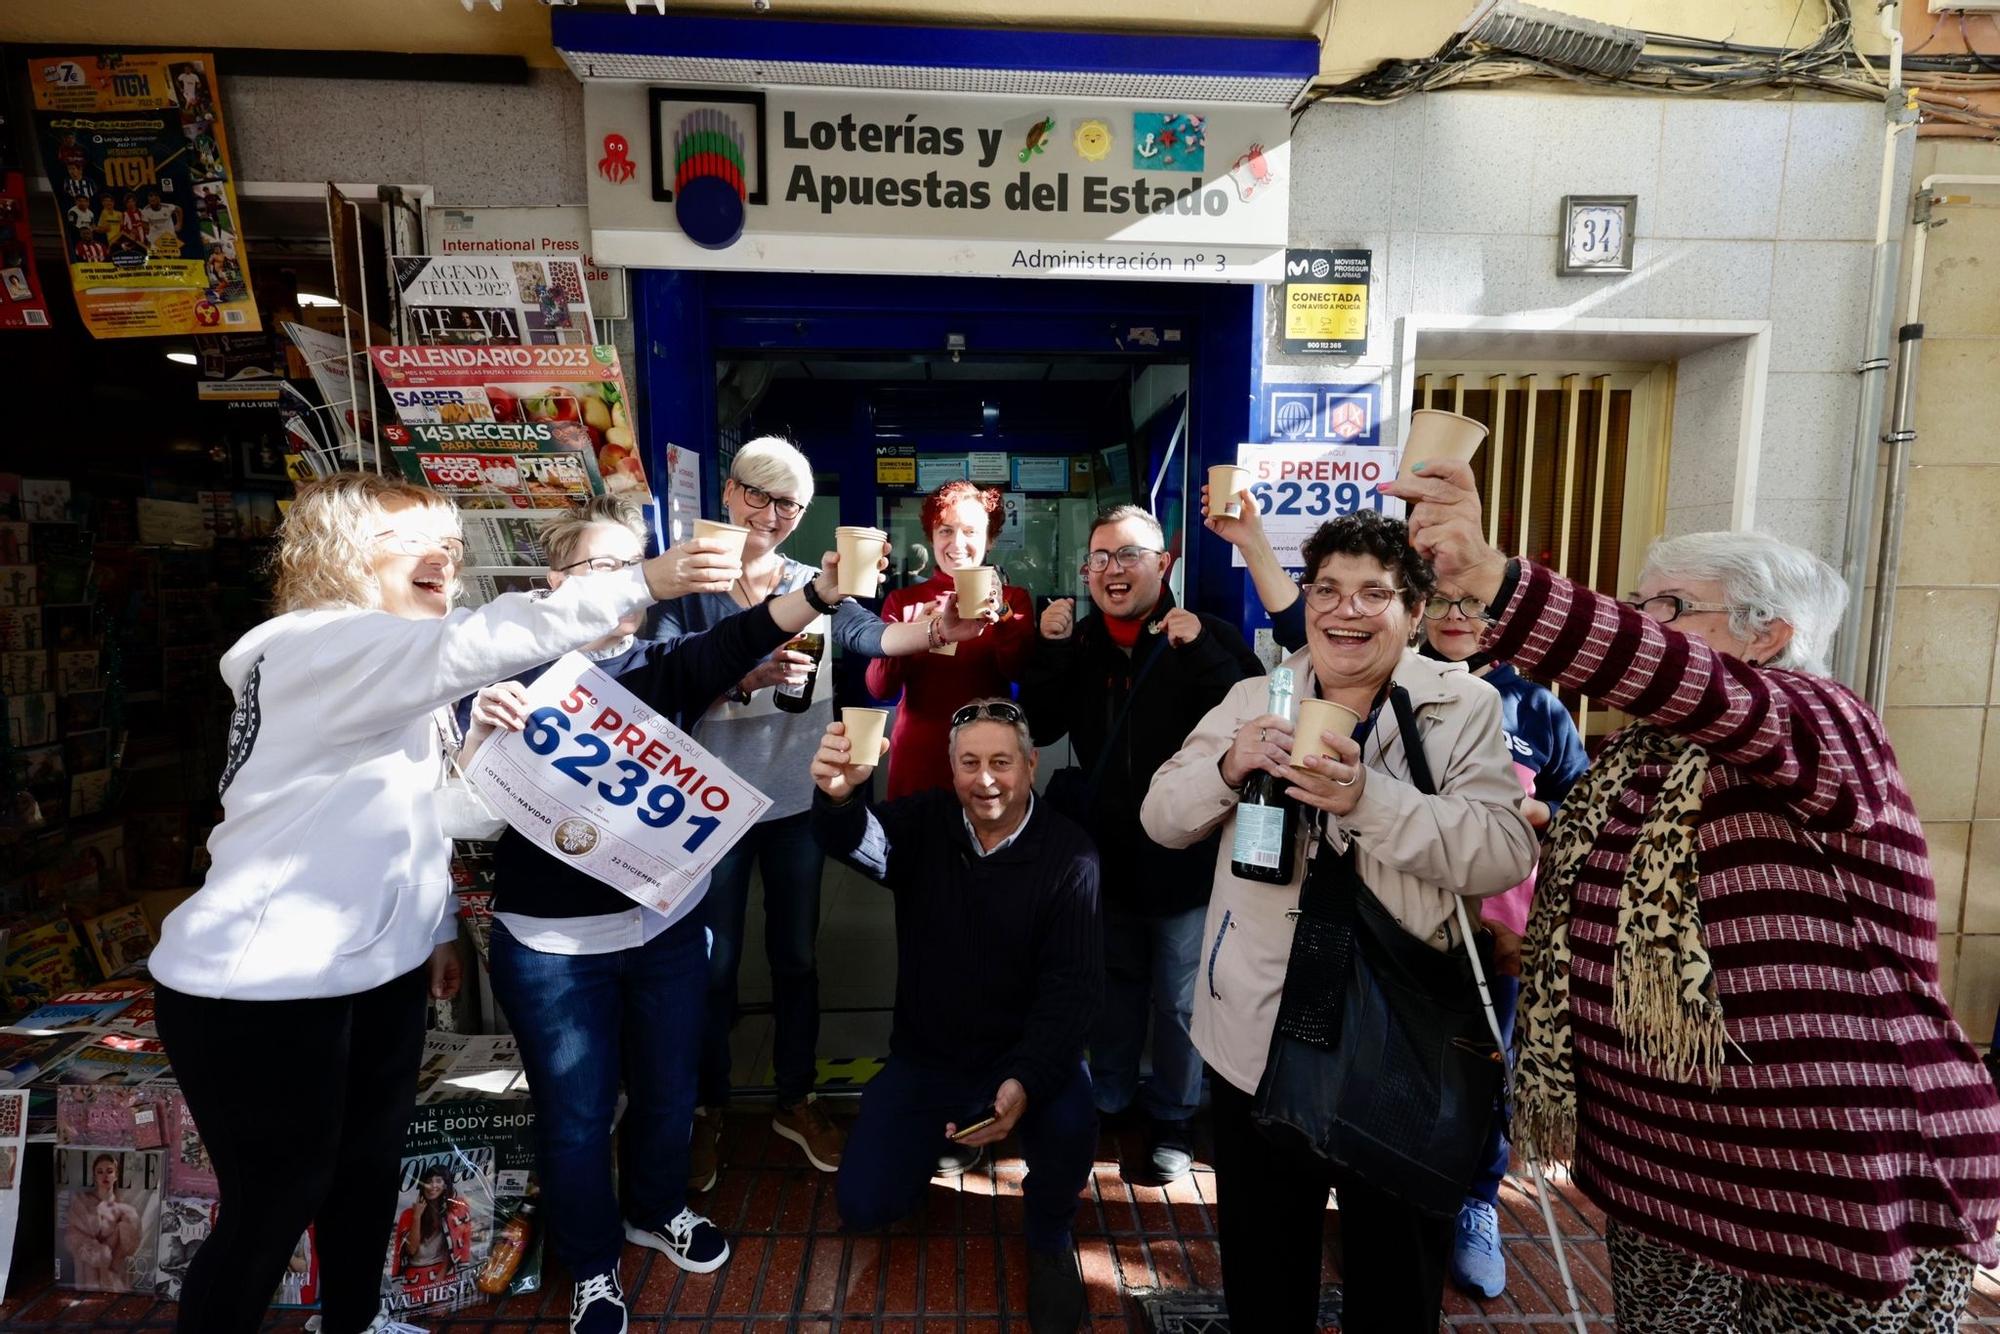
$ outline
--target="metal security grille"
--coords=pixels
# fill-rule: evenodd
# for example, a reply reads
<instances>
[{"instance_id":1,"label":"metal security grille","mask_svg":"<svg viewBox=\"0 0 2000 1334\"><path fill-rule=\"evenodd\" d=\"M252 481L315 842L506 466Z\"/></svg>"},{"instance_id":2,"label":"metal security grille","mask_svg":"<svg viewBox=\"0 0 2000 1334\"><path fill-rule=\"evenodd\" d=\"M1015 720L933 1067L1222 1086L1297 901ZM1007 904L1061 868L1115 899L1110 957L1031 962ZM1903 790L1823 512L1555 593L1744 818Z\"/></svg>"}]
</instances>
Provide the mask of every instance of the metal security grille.
<instances>
[{"instance_id":1,"label":"metal security grille","mask_svg":"<svg viewBox=\"0 0 2000 1334\"><path fill-rule=\"evenodd\" d=\"M1611 596L1623 594L1644 549L1658 533L1658 492L1649 475L1659 461L1642 441L1654 412L1648 403L1663 375L1625 370L1527 370L1420 368L1411 406L1452 410L1485 423L1492 434L1473 461L1491 543ZM1562 695L1586 737L1614 730L1622 718L1566 690Z\"/></svg>"}]
</instances>

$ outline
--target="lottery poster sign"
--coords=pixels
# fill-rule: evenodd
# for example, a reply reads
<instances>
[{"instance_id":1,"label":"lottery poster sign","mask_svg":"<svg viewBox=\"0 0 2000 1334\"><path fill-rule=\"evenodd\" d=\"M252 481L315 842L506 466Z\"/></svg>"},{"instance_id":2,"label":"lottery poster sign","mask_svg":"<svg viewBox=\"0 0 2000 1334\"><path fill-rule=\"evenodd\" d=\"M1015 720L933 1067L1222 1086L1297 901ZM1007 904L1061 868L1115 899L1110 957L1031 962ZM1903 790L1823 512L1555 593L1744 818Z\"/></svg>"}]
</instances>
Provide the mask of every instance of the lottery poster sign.
<instances>
[{"instance_id":1,"label":"lottery poster sign","mask_svg":"<svg viewBox=\"0 0 2000 1334\"><path fill-rule=\"evenodd\" d=\"M735 844L770 806L770 800L583 656L571 652L528 687L529 722L521 732L497 734L480 747L467 775L514 829L542 849L661 914L672 913L720 856Z\"/></svg>"},{"instance_id":2,"label":"lottery poster sign","mask_svg":"<svg viewBox=\"0 0 2000 1334\"><path fill-rule=\"evenodd\" d=\"M1290 569L1302 568L1301 544L1326 521L1367 508L1399 519L1406 511L1403 502L1381 492L1378 484L1395 478L1398 451L1394 448L1302 442L1244 443L1237 448L1237 464L1250 472L1251 487L1263 524L1281 564ZM1233 565L1244 566L1240 552L1234 553Z\"/></svg>"},{"instance_id":3,"label":"lottery poster sign","mask_svg":"<svg viewBox=\"0 0 2000 1334\"><path fill-rule=\"evenodd\" d=\"M260 331L230 170L213 57L205 54L110 54L32 58L27 62L37 135L59 212L65 253L80 315L95 338Z\"/></svg>"}]
</instances>

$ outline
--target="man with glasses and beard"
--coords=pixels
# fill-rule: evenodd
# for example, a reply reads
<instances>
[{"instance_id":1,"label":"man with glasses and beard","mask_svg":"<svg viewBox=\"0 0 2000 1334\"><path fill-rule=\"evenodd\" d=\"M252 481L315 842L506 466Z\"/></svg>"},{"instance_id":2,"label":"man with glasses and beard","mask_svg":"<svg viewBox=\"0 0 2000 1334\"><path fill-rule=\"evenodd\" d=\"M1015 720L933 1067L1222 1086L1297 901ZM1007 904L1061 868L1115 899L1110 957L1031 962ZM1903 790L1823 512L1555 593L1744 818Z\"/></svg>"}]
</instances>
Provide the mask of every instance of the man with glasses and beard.
<instances>
[{"instance_id":1,"label":"man with glasses and beard","mask_svg":"<svg viewBox=\"0 0 2000 1334\"><path fill-rule=\"evenodd\" d=\"M889 1059L865 1088L859 1117L850 1132L835 1188L843 1224L851 1231L879 1230L914 1212L945 1148L996 1144L1018 1129L1028 1170L1023 1186L1030 1328L1037 1334L1071 1334L1082 1320L1083 1292L1071 1231L1077 1198L1089 1178L1098 1128L1083 1051L1102 988L1097 856L1083 830L1033 797L1037 757L1022 708L1007 699L981 699L954 712L948 737L952 784L874 805L865 793L880 754L855 755L842 722L829 724L812 763L812 832L825 851L894 891L898 966Z\"/></svg>"},{"instance_id":2,"label":"man with glasses and beard","mask_svg":"<svg viewBox=\"0 0 2000 1334\"><path fill-rule=\"evenodd\" d=\"M1088 1045L1096 1105L1107 1118L1141 1109L1149 1125L1142 1176L1156 1183L1181 1179L1192 1166L1188 1123L1200 1105L1202 1066L1188 1031L1217 843L1213 836L1183 850L1160 847L1140 828L1139 809L1155 772L1238 680L1262 674L1263 668L1232 624L1176 606L1164 581L1173 562L1157 520L1142 507L1109 507L1097 515L1084 568L1096 613L1077 623L1073 599L1056 600L1042 614L1037 649L1021 688L1037 742L1046 745L1068 734L1078 763L1050 784L1050 802L1094 833L1099 848L1105 909L1105 1002ZM1151 1018L1152 1074L1142 1085L1139 1068Z\"/></svg>"}]
</instances>

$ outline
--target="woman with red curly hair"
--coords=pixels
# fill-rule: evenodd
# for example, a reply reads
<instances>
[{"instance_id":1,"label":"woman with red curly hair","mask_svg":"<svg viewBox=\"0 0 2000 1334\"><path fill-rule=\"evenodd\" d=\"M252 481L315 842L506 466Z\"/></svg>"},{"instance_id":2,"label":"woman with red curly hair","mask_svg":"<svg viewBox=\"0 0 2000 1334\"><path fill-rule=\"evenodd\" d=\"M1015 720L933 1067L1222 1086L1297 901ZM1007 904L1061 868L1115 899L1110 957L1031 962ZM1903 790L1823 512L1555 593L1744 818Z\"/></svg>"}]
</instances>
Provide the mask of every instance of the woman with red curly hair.
<instances>
[{"instance_id":1,"label":"woman with red curly hair","mask_svg":"<svg viewBox=\"0 0 2000 1334\"><path fill-rule=\"evenodd\" d=\"M887 798L952 784L947 752L951 713L972 699L1008 695L1032 655L1035 639L1028 591L1007 585L1000 590L1000 620L990 631L970 640L910 657L873 659L865 676L870 693L884 700L902 696L891 737ZM938 486L925 500L920 519L933 551L935 568L929 580L888 593L882 615L891 624L938 614L942 598L955 594L954 572L980 567L1004 522L1003 497L996 488L980 488L963 479ZM979 609L959 608L960 617L971 618Z\"/></svg>"}]
</instances>

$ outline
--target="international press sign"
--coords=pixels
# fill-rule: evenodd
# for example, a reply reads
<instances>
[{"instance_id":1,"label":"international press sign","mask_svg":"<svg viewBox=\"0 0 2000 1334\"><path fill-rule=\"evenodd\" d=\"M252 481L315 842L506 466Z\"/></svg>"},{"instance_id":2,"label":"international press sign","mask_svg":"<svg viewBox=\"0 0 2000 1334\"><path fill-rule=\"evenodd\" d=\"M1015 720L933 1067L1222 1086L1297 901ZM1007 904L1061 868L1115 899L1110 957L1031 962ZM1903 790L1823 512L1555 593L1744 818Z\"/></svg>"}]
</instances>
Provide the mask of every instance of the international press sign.
<instances>
[{"instance_id":1,"label":"international press sign","mask_svg":"<svg viewBox=\"0 0 2000 1334\"><path fill-rule=\"evenodd\" d=\"M670 914L713 865L769 808L770 800L580 654L571 652L528 687L529 720L522 732L497 734L480 747L467 773L512 828L558 859L570 863L646 907Z\"/></svg>"},{"instance_id":2,"label":"international press sign","mask_svg":"<svg viewBox=\"0 0 2000 1334\"><path fill-rule=\"evenodd\" d=\"M1395 477L1398 453L1396 448L1299 441L1239 444L1236 463L1249 473L1250 487L1265 529L1281 565L1295 569L1301 566L1300 546L1326 521L1363 509L1372 509L1398 519L1404 515L1404 503L1379 491L1379 483ZM1233 553L1232 563L1240 568L1244 563L1240 551Z\"/></svg>"}]
</instances>

